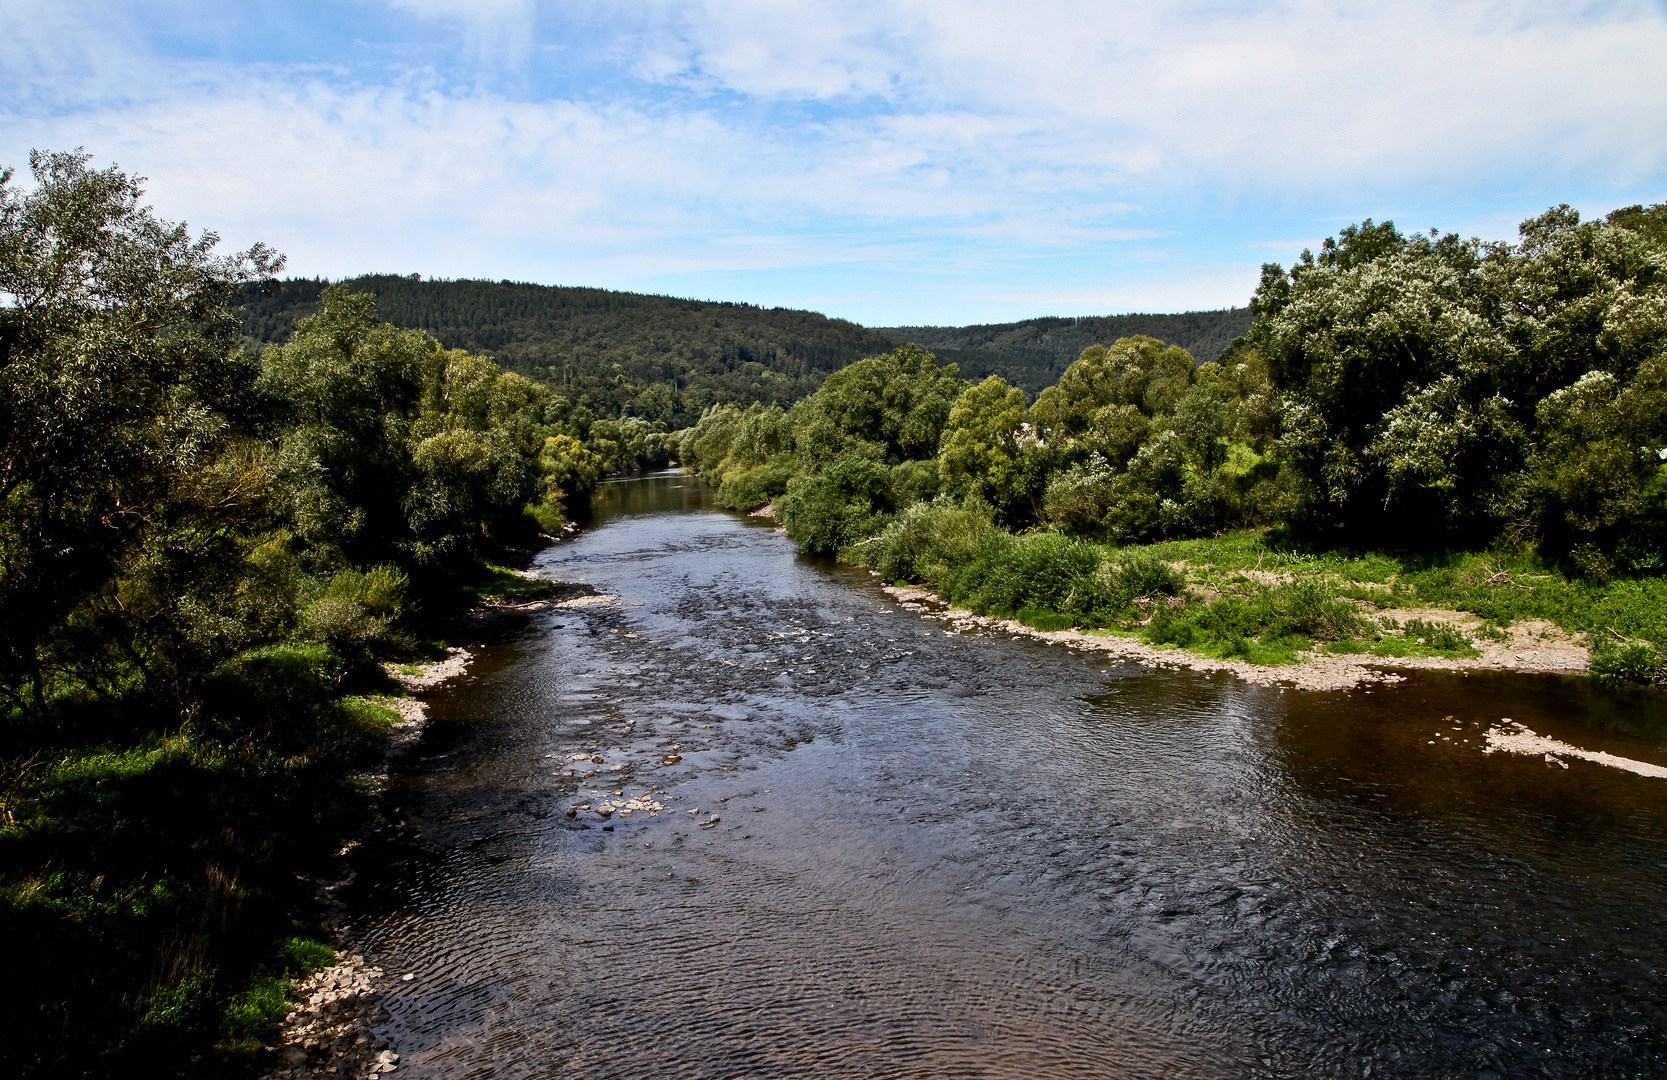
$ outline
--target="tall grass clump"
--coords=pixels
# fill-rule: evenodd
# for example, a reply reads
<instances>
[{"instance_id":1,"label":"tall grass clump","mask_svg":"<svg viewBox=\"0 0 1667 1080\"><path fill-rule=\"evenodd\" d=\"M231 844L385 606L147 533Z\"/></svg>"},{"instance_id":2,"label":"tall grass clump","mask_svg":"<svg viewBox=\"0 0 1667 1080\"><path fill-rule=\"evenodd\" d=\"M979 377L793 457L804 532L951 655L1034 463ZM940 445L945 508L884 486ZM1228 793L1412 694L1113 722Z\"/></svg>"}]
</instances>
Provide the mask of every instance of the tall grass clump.
<instances>
[{"instance_id":1,"label":"tall grass clump","mask_svg":"<svg viewBox=\"0 0 1667 1080\"><path fill-rule=\"evenodd\" d=\"M1167 605L1157 607L1141 635L1150 643L1177 646L1217 657L1245 659L1257 663L1293 663L1297 651L1311 648L1316 642L1337 641L1363 631L1365 623L1355 608L1322 583L1301 580L1239 596L1225 596L1209 604L1188 605L1177 610Z\"/></svg>"}]
</instances>

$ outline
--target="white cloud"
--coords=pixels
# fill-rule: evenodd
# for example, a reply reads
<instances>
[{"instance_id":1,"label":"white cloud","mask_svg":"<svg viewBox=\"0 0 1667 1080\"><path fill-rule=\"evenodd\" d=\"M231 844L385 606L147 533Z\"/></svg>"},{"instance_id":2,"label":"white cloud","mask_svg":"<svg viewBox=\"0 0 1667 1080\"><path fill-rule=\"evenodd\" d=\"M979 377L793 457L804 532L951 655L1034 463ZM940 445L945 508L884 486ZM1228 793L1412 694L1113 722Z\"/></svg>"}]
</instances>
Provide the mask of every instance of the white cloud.
<instances>
[{"instance_id":1,"label":"white cloud","mask_svg":"<svg viewBox=\"0 0 1667 1080\"><path fill-rule=\"evenodd\" d=\"M423 18L459 24L464 30L466 46L471 54L484 63L518 65L525 61L534 37L536 5L532 0L387 0L389 7Z\"/></svg>"},{"instance_id":2,"label":"white cloud","mask_svg":"<svg viewBox=\"0 0 1667 1080\"><path fill-rule=\"evenodd\" d=\"M87 147L151 178L150 193L164 214L216 226L237 244L263 239L290 253L296 272L340 274L372 268L611 284L684 274L843 265L910 268L897 282L923 301L975 305L1174 307L1241 301L1256 278L1239 263L1256 243L1335 226L1301 214L1261 236L1222 240L1202 263L1196 253L1233 203L1326 205L1306 213L1388 216L1387 205L1437 206L1424 192L1462 192L1460 221L1515 220L1489 193L1527 177L1631 183L1661 178L1667 148L1667 21L1637 2L1588 9L1413 0L1393 8L1310 3L1200 5L906 0L802 0L537 6L530 0L387 0L392 8L456 29L463 69L254 64L158 57L138 44L139 9L12 0L0 17L0 162L21 163L29 147ZM1005 284L1023 253L1105 253L1097 283L1077 289L1058 275L1018 293ZM538 95L538 57L578 55L614 75ZM520 66L516 97L466 75ZM953 288L924 284L935 272Z\"/></svg>"},{"instance_id":3,"label":"white cloud","mask_svg":"<svg viewBox=\"0 0 1667 1080\"><path fill-rule=\"evenodd\" d=\"M1577 8L1552 3L1424 2L1372 5L1301 2L1213 7L1167 3L1042 2L1016 5L1004 0L872 3L810 0L742 0L664 8L653 49L659 78L698 77L740 94L787 99L876 95L897 111L928 115L950 111L1029 117L1038 128L1088 142L1111 139L1148 147L1153 160L1270 182L1331 183L1341 179L1403 179L1516 166L1531 155L1560 168L1598 167L1627 178L1647 174L1667 164L1667 23L1653 4L1626 2Z\"/></svg>"}]
</instances>

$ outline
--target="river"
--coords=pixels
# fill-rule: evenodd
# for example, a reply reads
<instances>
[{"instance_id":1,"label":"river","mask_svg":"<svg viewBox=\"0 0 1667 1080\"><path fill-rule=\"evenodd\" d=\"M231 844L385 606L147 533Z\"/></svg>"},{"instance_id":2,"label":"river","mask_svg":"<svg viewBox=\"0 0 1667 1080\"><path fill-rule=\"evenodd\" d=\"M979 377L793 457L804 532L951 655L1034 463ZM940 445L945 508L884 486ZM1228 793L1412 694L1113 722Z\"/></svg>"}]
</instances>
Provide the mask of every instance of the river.
<instances>
[{"instance_id":1,"label":"river","mask_svg":"<svg viewBox=\"0 0 1667 1080\"><path fill-rule=\"evenodd\" d=\"M1415 673L1398 685L1327 694L1251 686L1223 675L1147 669L1003 634L957 633L892 601L866 573L803 557L767 522L720 511L694 478L660 475L603 485L588 529L538 557L548 576L592 584L619 602L531 616L434 697L424 739L395 763L386 799L405 833L362 850L349 901L355 945L398 979L385 998L402 1077L721 1078L832 1077L1578 1077L1667 1075L1667 1012L1660 978L1667 937L1667 782L1596 765L1482 753L1482 731L1505 716L1575 745L1667 765L1659 697L1604 693L1575 678ZM616 791L664 806L606 818L587 810Z\"/></svg>"}]
</instances>

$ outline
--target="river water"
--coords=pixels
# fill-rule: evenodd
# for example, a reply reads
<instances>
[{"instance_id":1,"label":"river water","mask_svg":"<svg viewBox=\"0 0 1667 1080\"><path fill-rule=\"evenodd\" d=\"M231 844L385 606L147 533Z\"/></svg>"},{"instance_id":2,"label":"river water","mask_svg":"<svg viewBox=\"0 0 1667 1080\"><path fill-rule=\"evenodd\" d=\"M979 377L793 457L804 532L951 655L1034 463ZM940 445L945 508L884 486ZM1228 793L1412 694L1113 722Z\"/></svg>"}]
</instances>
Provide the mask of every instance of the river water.
<instances>
[{"instance_id":1,"label":"river water","mask_svg":"<svg viewBox=\"0 0 1667 1080\"><path fill-rule=\"evenodd\" d=\"M550 577L591 583L620 602L530 617L434 699L424 740L396 764L387 801L408 826L401 838L365 848L350 903L358 946L399 980L386 998L402 1076L614 1078L936 1077L1562 1077L1667 1075L1667 1012L1660 975L1667 938L1667 783L1595 764L1482 754L1482 730L1506 716L1573 744L1663 764L1667 716L1652 697L1603 694L1575 679L1415 673L1401 685L1338 693L1280 692L1222 676L1142 668L1006 635L959 633L894 603L866 573L803 558L769 524L718 510L695 479L664 475L604 485L589 529L539 557ZM570 809L611 796L648 796L666 809L607 817Z\"/></svg>"}]
</instances>

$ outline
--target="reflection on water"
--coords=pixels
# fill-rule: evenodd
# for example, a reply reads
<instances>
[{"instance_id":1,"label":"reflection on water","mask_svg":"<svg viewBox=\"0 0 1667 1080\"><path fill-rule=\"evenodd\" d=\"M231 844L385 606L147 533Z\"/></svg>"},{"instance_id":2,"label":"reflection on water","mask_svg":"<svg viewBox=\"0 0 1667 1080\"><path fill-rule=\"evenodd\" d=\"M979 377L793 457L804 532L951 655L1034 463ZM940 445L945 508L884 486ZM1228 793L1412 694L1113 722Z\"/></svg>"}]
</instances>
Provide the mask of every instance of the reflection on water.
<instances>
[{"instance_id":1,"label":"reflection on water","mask_svg":"<svg viewBox=\"0 0 1667 1080\"><path fill-rule=\"evenodd\" d=\"M392 794L418 835L368 853L353 904L363 944L387 970L414 973L389 999L403 1076L750 1077L1637 1076L1667 1071L1667 1020L1660 1003L1665 783L1577 761L1566 771L1538 760L1481 753L1481 730L1504 715L1575 744L1667 764L1660 747L1615 729L1605 708L1660 709L1649 699L1611 699L1574 680L1419 674L1397 687L1322 695L1247 686L1227 678L1123 666L1027 641L954 633L893 605L864 574L800 558L769 523L715 511L694 479L664 476L603 486L592 528L542 557L550 573L616 594L621 604L535 617L518 640L487 649L466 679L435 701L431 732L396 774ZM613 792L654 795L667 811L603 819L568 809Z\"/></svg>"}]
</instances>

